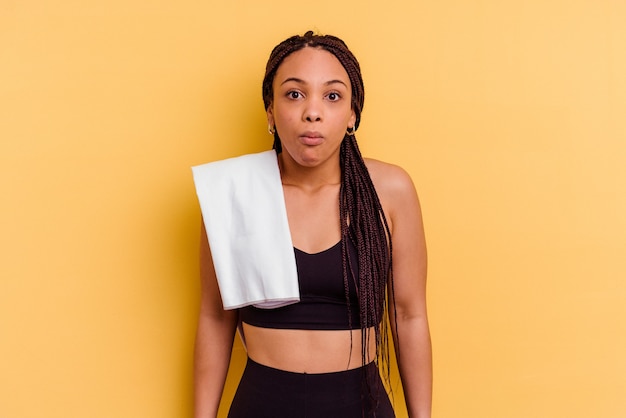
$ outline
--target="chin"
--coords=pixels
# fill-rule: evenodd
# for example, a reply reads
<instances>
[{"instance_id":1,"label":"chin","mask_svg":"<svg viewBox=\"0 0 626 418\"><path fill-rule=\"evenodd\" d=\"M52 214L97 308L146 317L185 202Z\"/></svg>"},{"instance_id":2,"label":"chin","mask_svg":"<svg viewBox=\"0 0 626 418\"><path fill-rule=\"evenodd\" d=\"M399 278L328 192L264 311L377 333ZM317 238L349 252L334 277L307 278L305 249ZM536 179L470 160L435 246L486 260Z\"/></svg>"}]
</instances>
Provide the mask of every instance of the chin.
<instances>
[{"instance_id":1,"label":"chin","mask_svg":"<svg viewBox=\"0 0 626 418\"><path fill-rule=\"evenodd\" d=\"M314 157L308 157L304 156L302 157L297 159L296 162L300 165L306 167L314 167L320 164L321 160L320 158Z\"/></svg>"}]
</instances>

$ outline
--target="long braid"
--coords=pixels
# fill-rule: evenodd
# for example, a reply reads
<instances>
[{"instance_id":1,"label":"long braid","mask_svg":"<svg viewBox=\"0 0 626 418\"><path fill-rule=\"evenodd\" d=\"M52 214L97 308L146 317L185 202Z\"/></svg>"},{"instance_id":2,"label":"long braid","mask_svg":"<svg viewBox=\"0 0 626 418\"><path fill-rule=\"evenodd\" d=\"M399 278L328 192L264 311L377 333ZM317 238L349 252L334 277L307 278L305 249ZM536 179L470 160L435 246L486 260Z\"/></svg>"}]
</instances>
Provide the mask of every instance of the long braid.
<instances>
[{"instance_id":1,"label":"long braid","mask_svg":"<svg viewBox=\"0 0 626 418\"><path fill-rule=\"evenodd\" d=\"M393 280L391 266L392 251L390 230L377 194L353 133L350 135L346 134L340 148L341 181L339 203L343 274L349 318L351 318L351 309L358 308L361 327L362 361L365 366L370 338L368 326L375 325L376 360L382 362L381 372L389 383L389 351L386 289L388 284L393 293ZM357 60L342 40L330 35L316 35L311 30L302 36L292 36L276 46L270 54L262 87L262 93L266 111L273 101L273 82L277 69L285 58L294 52L306 47L321 48L333 54L340 62L349 76L352 91L351 105L356 117L354 131L358 128L364 101L364 87L359 64ZM348 290L350 280L357 285L359 306L355 307L350 306ZM348 239L356 245L358 257L358 268L351 266L348 250ZM274 146L277 153L281 152L282 148L278 132L274 131ZM355 270L359 272L358 277L354 277Z\"/></svg>"},{"instance_id":2,"label":"long braid","mask_svg":"<svg viewBox=\"0 0 626 418\"><path fill-rule=\"evenodd\" d=\"M389 380L388 324L385 293L387 286L387 280L391 281L389 288L393 288L391 269L391 259L392 251L390 231L379 200L354 136L346 135L341 147L341 162L343 175L340 196L340 219L342 226L342 241L352 239L357 248L359 269L358 287L359 291L359 313L362 329L365 330L368 324L382 324L375 327L376 353L381 362L383 375ZM361 332L363 362L365 362L366 352L371 337L368 332ZM349 260L345 243L343 249L344 264ZM350 223L350 219L356 219L355 223Z\"/></svg>"}]
</instances>

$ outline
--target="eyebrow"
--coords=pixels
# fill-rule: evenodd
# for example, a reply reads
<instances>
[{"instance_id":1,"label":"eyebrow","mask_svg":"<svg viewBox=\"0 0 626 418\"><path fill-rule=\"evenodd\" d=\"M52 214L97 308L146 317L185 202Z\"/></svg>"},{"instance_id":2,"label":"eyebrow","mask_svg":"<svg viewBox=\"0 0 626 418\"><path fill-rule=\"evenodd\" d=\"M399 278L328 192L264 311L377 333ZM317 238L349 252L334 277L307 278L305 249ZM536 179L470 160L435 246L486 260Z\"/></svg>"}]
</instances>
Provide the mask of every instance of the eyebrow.
<instances>
[{"instance_id":1,"label":"eyebrow","mask_svg":"<svg viewBox=\"0 0 626 418\"><path fill-rule=\"evenodd\" d=\"M291 77L286 79L280 84L283 85L288 82L295 82L299 84L307 84L307 82L303 80L296 77ZM347 86L345 82L341 80L337 79L333 79L328 81L323 84L326 85L338 84L337 83L344 85L347 89Z\"/></svg>"}]
</instances>

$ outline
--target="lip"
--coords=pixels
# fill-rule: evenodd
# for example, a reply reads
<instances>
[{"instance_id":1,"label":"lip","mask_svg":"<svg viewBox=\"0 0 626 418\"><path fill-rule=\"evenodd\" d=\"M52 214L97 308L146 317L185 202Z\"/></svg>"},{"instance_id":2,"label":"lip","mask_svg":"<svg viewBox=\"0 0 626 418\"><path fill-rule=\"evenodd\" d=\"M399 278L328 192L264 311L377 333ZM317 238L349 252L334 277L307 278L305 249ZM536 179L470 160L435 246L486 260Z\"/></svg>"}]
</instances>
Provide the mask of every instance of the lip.
<instances>
[{"instance_id":1,"label":"lip","mask_svg":"<svg viewBox=\"0 0 626 418\"><path fill-rule=\"evenodd\" d=\"M303 144L308 145L318 145L322 143L324 139L323 135L320 133L316 131L307 131L302 133L299 137Z\"/></svg>"}]
</instances>

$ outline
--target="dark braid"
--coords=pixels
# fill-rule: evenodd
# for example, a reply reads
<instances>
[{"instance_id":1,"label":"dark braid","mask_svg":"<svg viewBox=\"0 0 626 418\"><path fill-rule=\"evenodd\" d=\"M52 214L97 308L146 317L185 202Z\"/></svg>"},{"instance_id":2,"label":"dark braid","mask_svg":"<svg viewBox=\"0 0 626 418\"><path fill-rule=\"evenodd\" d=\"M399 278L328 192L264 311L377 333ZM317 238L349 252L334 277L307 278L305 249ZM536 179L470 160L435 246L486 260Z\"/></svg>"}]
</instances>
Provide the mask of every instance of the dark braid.
<instances>
[{"instance_id":1,"label":"dark braid","mask_svg":"<svg viewBox=\"0 0 626 418\"><path fill-rule=\"evenodd\" d=\"M349 312L352 308L348 296L348 283L350 279L357 283L362 345L362 360L365 365L370 337L367 327L375 324L376 358L382 361L382 373L389 381L389 353L386 287L389 280L393 292L393 282L391 266L391 237L390 230L377 194L367 168L359 150L354 133L345 135L340 148L341 182L339 202L344 284ZM266 111L273 101L273 82L277 69L285 58L291 54L306 47L321 48L333 54L340 62L349 76L352 92L351 105L356 117L354 131L358 128L364 101L364 87L358 61L341 39L330 35L316 35L310 31L301 36L292 36L276 46L270 54L262 87L263 98ZM352 240L357 248L358 258L358 269L352 268L348 254L348 240ZM278 132L274 131L274 149L280 154L282 148ZM359 278L350 277L350 273L358 270Z\"/></svg>"}]
</instances>

